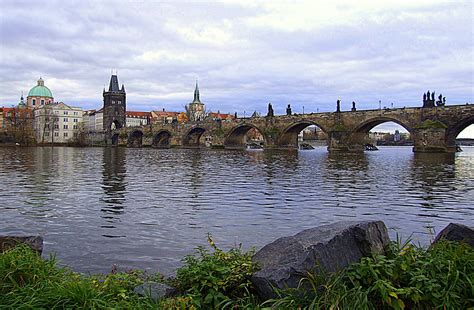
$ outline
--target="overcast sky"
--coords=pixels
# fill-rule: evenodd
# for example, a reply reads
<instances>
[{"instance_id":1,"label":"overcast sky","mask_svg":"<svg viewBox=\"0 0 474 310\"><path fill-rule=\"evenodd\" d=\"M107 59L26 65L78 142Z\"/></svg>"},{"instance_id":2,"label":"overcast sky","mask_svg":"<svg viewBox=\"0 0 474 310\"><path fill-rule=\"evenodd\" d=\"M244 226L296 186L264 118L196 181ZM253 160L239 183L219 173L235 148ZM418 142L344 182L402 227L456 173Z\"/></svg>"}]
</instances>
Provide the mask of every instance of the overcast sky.
<instances>
[{"instance_id":1,"label":"overcast sky","mask_svg":"<svg viewBox=\"0 0 474 310\"><path fill-rule=\"evenodd\" d=\"M27 93L41 75L57 100L86 109L102 107L102 88L108 85L112 68L118 72L119 83L126 85L128 110L148 111L157 109L180 110L192 100L195 81L199 80L201 99L209 110L250 115L253 111L266 112L267 103L272 101L276 114L283 114L287 104L291 103L295 112L327 111L335 111L336 99L341 98L343 111L350 109L351 102L355 100L359 109L379 108L379 100L388 107L421 106L423 92L433 90L446 96L448 104L473 103L473 1L398 0L394 1L188 1L67 1L11 1L1 0L0 18L0 106L9 106L18 102L21 92Z\"/></svg>"}]
</instances>

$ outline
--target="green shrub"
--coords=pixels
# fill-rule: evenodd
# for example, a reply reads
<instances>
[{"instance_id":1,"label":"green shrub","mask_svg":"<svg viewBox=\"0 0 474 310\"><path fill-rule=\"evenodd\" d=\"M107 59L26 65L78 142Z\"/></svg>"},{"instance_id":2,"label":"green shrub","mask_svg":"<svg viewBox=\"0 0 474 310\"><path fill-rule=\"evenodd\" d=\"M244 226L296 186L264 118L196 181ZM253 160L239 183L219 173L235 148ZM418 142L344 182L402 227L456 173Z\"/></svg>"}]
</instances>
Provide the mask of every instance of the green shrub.
<instances>
[{"instance_id":1,"label":"green shrub","mask_svg":"<svg viewBox=\"0 0 474 310\"><path fill-rule=\"evenodd\" d=\"M448 242L439 242L427 250L407 242L403 244L399 243L392 243L388 254L364 258L358 263L352 265L343 271L325 280L310 275L301 282L299 289L282 292L280 298L266 302L275 307L291 308L326 309L469 309L474 306L474 250L467 245ZM304 285L308 287L308 283L313 289L309 294L304 294L301 289Z\"/></svg>"},{"instance_id":2,"label":"green shrub","mask_svg":"<svg viewBox=\"0 0 474 310\"><path fill-rule=\"evenodd\" d=\"M81 308L85 309L94 308L147 308L157 306L151 299L133 294L133 288L148 278L143 273L136 271L121 273L114 273L106 275L86 276L71 271L66 268L59 268L54 257L44 260L27 246L21 245L0 255L0 308L45 308L49 309L60 308Z\"/></svg>"},{"instance_id":3,"label":"green shrub","mask_svg":"<svg viewBox=\"0 0 474 310\"><path fill-rule=\"evenodd\" d=\"M198 307L211 308L216 308L225 304L229 307L235 303L241 303L248 298L256 298L253 296L253 287L250 281L250 277L255 270L255 266L252 262L253 250L246 252L242 251L241 247L234 248L226 252L218 248L215 244L210 234L207 239L213 251L207 250L202 247L198 247L195 255L186 256L184 260L184 266L178 269L175 284L186 296L191 297L194 305Z\"/></svg>"}]
</instances>

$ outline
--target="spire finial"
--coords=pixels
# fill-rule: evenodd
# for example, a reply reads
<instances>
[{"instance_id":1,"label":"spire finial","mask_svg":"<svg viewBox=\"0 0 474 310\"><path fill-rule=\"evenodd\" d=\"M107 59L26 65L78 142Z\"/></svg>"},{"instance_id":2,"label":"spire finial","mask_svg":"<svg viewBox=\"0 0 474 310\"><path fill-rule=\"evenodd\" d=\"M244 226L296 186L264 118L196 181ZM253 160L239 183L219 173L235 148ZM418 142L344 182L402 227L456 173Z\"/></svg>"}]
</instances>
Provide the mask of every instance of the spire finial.
<instances>
[{"instance_id":1,"label":"spire finial","mask_svg":"<svg viewBox=\"0 0 474 310\"><path fill-rule=\"evenodd\" d=\"M196 84L194 94L194 98L193 103L200 103L199 92L198 84L198 80L196 80Z\"/></svg>"}]
</instances>

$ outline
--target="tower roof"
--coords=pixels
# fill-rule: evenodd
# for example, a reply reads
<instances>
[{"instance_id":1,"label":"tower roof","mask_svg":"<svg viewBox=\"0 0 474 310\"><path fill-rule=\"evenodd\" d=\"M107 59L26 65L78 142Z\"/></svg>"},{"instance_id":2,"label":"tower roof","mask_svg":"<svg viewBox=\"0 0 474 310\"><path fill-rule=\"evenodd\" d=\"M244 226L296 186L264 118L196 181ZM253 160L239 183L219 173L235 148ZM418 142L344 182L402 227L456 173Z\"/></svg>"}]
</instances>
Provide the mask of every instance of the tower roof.
<instances>
[{"instance_id":1,"label":"tower roof","mask_svg":"<svg viewBox=\"0 0 474 310\"><path fill-rule=\"evenodd\" d=\"M44 80L40 77L38 81L37 82L37 86L36 86L32 88L31 89L28 94L28 97L46 97L53 98L52 92L50 91L48 87L44 86Z\"/></svg>"},{"instance_id":2,"label":"tower roof","mask_svg":"<svg viewBox=\"0 0 474 310\"><path fill-rule=\"evenodd\" d=\"M192 103L201 103L200 100L199 96L199 92L198 83L196 79L196 84L194 94L194 99Z\"/></svg>"},{"instance_id":3,"label":"tower roof","mask_svg":"<svg viewBox=\"0 0 474 310\"><path fill-rule=\"evenodd\" d=\"M119 86L118 79L117 75L111 75L110 83L109 86L109 90L107 91L115 92L119 92L121 91ZM124 92L124 88L122 84L122 89Z\"/></svg>"}]
</instances>

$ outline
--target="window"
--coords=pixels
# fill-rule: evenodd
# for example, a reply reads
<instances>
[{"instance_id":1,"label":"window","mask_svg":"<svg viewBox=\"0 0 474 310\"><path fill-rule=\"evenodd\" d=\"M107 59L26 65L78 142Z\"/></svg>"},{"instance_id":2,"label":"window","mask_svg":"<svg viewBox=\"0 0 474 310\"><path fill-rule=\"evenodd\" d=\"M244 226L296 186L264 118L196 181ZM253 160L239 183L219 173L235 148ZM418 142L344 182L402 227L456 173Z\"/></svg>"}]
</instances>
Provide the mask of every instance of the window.
<instances>
[{"instance_id":1,"label":"window","mask_svg":"<svg viewBox=\"0 0 474 310\"><path fill-rule=\"evenodd\" d=\"M45 136L49 136L50 135L49 132L45 132Z\"/></svg>"},{"instance_id":2,"label":"window","mask_svg":"<svg viewBox=\"0 0 474 310\"><path fill-rule=\"evenodd\" d=\"M63 122L68 122L68 118L63 118Z\"/></svg>"},{"instance_id":3,"label":"window","mask_svg":"<svg viewBox=\"0 0 474 310\"><path fill-rule=\"evenodd\" d=\"M73 121L75 122L73 123L77 123L78 121L78 119L76 117Z\"/></svg>"},{"instance_id":4,"label":"window","mask_svg":"<svg viewBox=\"0 0 474 310\"><path fill-rule=\"evenodd\" d=\"M50 129L50 125L48 124L46 124L45 127L46 129Z\"/></svg>"},{"instance_id":5,"label":"window","mask_svg":"<svg viewBox=\"0 0 474 310\"><path fill-rule=\"evenodd\" d=\"M75 137L79 136L78 135L77 132L74 132L73 135Z\"/></svg>"},{"instance_id":6,"label":"window","mask_svg":"<svg viewBox=\"0 0 474 310\"><path fill-rule=\"evenodd\" d=\"M41 105L44 105L45 102L44 99L41 99Z\"/></svg>"},{"instance_id":7,"label":"window","mask_svg":"<svg viewBox=\"0 0 474 310\"><path fill-rule=\"evenodd\" d=\"M74 115L78 115L78 112L73 112Z\"/></svg>"},{"instance_id":8,"label":"window","mask_svg":"<svg viewBox=\"0 0 474 310\"><path fill-rule=\"evenodd\" d=\"M68 115L68 111L64 111L64 115Z\"/></svg>"},{"instance_id":9,"label":"window","mask_svg":"<svg viewBox=\"0 0 474 310\"><path fill-rule=\"evenodd\" d=\"M63 128L64 129L68 129L68 125L64 125Z\"/></svg>"},{"instance_id":10,"label":"window","mask_svg":"<svg viewBox=\"0 0 474 310\"><path fill-rule=\"evenodd\" d=\"M64 132L63 136L66 137L68 137L68 133L66 132Z\"/></svg>"},{"instance_id":11,"label":"window","mask_svg":"<svg viewBox=\"0 0 474 310\"><path fill-rule=\"evenodd\" d=\"M117 103L120 104L121 104L121 100L118 100Z\"/></svg>"},{"instance_id":12,"label":"window","mask_svg":"<svg viewBox=\"0 0 474 310\"><path fill-rule=\"evenodd\" d=\"M54 111L55 114L59 114L59 111L55 110L57 111Z\"/></svg>"},{"instance_id":13,"label":"window","mask_svg":"<svg viewBox=\"0 0 474 310\"><path fill-rule=\"evenodd\" d=\"M57 137L59 136L59 133L58 132L54 132L54 136Z\"/></svg>"},{"instance_id":14,"label":"window","mask_svg":"<svg viewBox=\"0 0 474 310\"><path fill-rule=\"evenodd\" d=\"M32 105L35 106L36 104L36 99L32 99Z\"/></svg>"},{"instance_id":15,"label":"window","mask_svg":"<svg viewBox=\"0 0 474 310\"><path fill-rule=\"evenodd\" d=\"M77 125L73 125L73 129L78 129L78 126Z\"/></svg>"},{"instance_id":16,"label":"window","mask_svg":"<svg viewBox=\"0 0 474 310\"><path fill-rule=\"evenodd\" d=\"M55 124L54 127L54 129L59 129L59 125L57 124Z\"/></svg>"}]
</instances>

